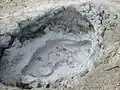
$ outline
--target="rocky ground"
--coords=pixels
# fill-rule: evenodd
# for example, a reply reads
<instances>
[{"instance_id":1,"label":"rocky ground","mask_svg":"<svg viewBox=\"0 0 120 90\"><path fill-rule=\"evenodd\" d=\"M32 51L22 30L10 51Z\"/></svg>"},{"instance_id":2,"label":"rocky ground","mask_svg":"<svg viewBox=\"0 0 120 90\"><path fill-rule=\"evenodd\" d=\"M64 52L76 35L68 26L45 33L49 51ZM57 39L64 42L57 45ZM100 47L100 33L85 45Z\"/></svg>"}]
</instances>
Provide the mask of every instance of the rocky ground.
<instances>
[{"instance_id":1,"label":"rocky ground","mask_svg":"<svg viewBox=\"0 0 120 90\"><path fill-rule=\"evenodd\" d=\"M7 1L2 0L1 2L0 0L0 9L1 7L0 14L0 58L2 58L2 54L3 56L5 50L12 47L13 44L15 39L17 38L22 42L28 38L32 38L37 36L35 32L39 29L37 28L43 29L46 24L45 22L37 22L42 15L44 20L42 20L47 22L47 19L49 19L54 16L54 14L46 15L46 12L52 13L54 11L58 12L62 9L72 5L77 11L83 15L85 15L91 23L95 31L96 38L98 41L99 51L99 55L98 59L100 60L100 65L95 68L91 71L83 76L82 78L78 75L74 78L65 86L54 88L57 90L109 90L119 90L120 88L120 60L119 62L120 56L120 37L120 22L120 11L119 0L113 0L109 1L105 0L97 0L93 1L89 0L78 0L80 1L74 0L76 1L68 0L58 0L60 1L52 0L46 0L42 1L38 0L5 0ZM18 88L8 87L1 84L0 89L1 90L7 90L5 89L12 90L19 90ZM46 88L35 88L37 89L32 89L35 90L46 90ZM29 27L29 25L33 26L34 27ZM69 85L73 85L70 88ZM24 31L27 29L28 31ZM28 33L29 30L30 33ZM24 37L26 38L21 38Z\"/></svg>"}]
</instances>

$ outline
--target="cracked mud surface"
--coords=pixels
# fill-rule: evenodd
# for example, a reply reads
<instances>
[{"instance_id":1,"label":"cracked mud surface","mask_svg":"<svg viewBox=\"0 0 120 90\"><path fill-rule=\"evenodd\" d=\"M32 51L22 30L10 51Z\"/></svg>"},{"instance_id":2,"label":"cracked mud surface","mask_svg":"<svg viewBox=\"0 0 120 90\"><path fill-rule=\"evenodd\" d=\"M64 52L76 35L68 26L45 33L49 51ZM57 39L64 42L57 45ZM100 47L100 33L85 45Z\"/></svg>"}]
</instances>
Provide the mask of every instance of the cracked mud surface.
<instances>
[{"instance_id":1,"label":"cracked mud surface","mask_svg":"<svg viewBox=\"0 0 120 90\"><path fill-rule=\"evenodd\" d=\"M9 22L2 24L1 31L0 42L1 60L0 65L1 63L0 72L0 79L3 84L10 85L10 84L20 86L24 88L31 87L40 87L42 86L47 88L52 87L50 88L55 88L60 86L61 88L68 87L72 89L87 90L104 90L102 89L109 90L111 85L111 90L115 90L116 86L115 86L118 82L116 78L119 76L119 61L119 20L120 22L119 14L119 10L104 5L91 3L85 3L80 5L78 4L74 4L69 7L65 6L61 8L53 9L53 8L44 15L39 15L32 18L26 18L28 19L13 22L10 24ZM8 27L4 27L4 25L8 25ZM92 69L97 66L99 68ZM101 62L102 65L98 66ZM74 73L71 76L72 71ZM114 79L109 79L112 77ZM57 77L57 73L59 74ZM69 69L65 68L68 67ZM65 73L67 76L66 78ZM106 76L109 75L109 77Z\"/></svg>"}]
</instances>

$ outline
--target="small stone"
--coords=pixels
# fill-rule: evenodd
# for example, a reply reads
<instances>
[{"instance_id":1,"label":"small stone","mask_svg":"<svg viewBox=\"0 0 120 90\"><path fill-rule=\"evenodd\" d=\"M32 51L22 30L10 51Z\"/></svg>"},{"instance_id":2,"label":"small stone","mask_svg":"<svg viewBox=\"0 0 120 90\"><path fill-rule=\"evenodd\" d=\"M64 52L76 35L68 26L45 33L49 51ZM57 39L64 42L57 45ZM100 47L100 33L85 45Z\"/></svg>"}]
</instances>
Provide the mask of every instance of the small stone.
<instances>
[{"instance_id":1,"label":"small stone","mask_svg":"<svg viewBox=\"0 0 120 90\"><path fill-rule=\"evenodd\" d=\"M118 54L120 55L120 47L118 50Z\"/></svg>"},{"instance_id":2,"label":"small stone","mask_svg":"<svg viewBox=\"0 0 120 90\"><path fill-rule=\"evenodd\" d=\"M114 15L113 18L113 19L117 19L118 17L118 15Z\"/></svg>"}]
</instances>

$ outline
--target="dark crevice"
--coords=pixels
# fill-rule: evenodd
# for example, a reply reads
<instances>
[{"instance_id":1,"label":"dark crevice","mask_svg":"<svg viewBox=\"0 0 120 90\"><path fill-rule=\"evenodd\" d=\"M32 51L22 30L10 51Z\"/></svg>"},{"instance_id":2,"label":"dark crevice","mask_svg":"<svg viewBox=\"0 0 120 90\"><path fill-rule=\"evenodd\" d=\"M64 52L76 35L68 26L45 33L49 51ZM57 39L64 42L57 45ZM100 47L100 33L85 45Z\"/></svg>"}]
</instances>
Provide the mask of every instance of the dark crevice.
<instances>
[{"instance_id":1,"label":"dark crevice","mask_svg":"<svg viewBox=\"0 0 120 90\"><path fill-rule=\"evenodd\" d=\"M4 53L5 49L6 48L1 48L0 61Z\"/></svg>"},{"instance_id":2,"label":"dark crevice","mask_svg":"<svg viewBox=\"0 0 120 90\"><path fill-rule=\"evenodd\" d=\"M12 44L13 44L16 37L17 36L11 36L11 39L7 48L10 48Z\"/></svg>"},{"instance_id":3,"label":"dark crevice","mask_svg":"<svg viewBox=\"0 0 120 90\"><path fill-rule=\"evenodd\" d=\"M50 85L49 82L46 86L46 88L50 88Z\"/></svg>"}]
</instances>

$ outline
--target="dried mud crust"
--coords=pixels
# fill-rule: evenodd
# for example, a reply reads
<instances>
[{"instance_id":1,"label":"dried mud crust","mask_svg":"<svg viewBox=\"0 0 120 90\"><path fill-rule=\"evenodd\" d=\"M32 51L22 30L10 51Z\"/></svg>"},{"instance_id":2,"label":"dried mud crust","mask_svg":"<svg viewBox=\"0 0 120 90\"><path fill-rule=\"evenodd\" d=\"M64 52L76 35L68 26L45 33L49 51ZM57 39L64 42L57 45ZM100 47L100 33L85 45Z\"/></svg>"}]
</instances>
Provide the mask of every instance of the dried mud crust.
<instances>
[{"instance_id":1,"label":"dried mud crust","mask_svg":"<svg viewBox=\"0 0 120 90\"><path fill-rule=\"evenodd\" d=\"M79 7L79 5L78 6L74 6L81 14L87 16L88 19L91 22L91 24L95 31L96 30L96 34L99 34L95 36L98 38L98 45L99 45L99 47L102 47L103 48L100 53L101 53L101 56L102 56L103 53L103 57L100 57L100 58L102 60L101 62L107 64L108 66L107 66L108 68L104 71L102 73L100 73L100 75L104 74L104 72L106 72L106 70L111 72L111 73L115 73L109 70L113 70L114 68L119 68L119 63L117 63L117 60L113 66L111 66L114 61L114 58L113 61L112 60L110 64L108 64L109 63L109 59L114 57L115 54L116 55L116 50L118 50L119 47L119 39L118 36L120 35L117 33L116 32L119 32L119 29L116 28L118 25L119 24L119 21L120 19L119 19L119 12L118 11L112 11L108 9L108 7L103 6L101 4L99 5L99 4L95 5L92 3L83 4L82 6ZM40 31L40 34L37 35L38 32L39 32L39 30L38 30L40 28L40 30L44 29L46 25L49 25L47 23L44 23L42 22L42 25L39 23L39 24L36 22L36 19L39 20L37 17L36 19L29 19L21 22L17 24L16 24L16 27L17 25L20 26L18 27L19 29L18 29L21 33L19 34L19 32L17 32L18 35L19 37L18 38L21 43L30 38L33 38L34 36L36 37L36 36L39 36L41 34L41 31ZM86 89L85 90L89 90L91 88L91 90L94 90L94 89L97 90L97 89L102 89L102 85L100 85L99 82L98 85L96 87L94 87L95 85L94 81L92 81L93 82L93 86L91 85L89 83L91 83L91 82L85 82L85 83L82 83L83 86L82 86L83 88L80 88L80 86L78 86L79 88L82 90ZM7 35L9 35L12 38L12 40L11 39L5 42L12 43L17 36L14 36L14 34L13 35L14 31L13 32L9 32L8 30ZM7 45L4 45L5 47L3 47L3 44L1 44L1 50L3 51L4 50L11 47L10 46L12 46L12 44L7 44ZM89 76L86 76L86 80L88 78L88 80L91 78ZM76 84L78 81L81 81L81 77L80 80L78 79L79 77L78 75L77 78L78 80L77 81ZM38 27L31 27L31 24L32 26L37 25ZM98 79L98 74L95 82L97 83L97 79ZM105 74L105 76L103 76L105 80L105 78L107 78L107 77L105 77L107 75ZM25 31L26 30L26 28L29 28L29 30ZM73 85L73 82L70 82L71 84L70 85ZM102 70L99 70L94 72L98 72ZM105 87L109 88L109 83L108 86ZM44 34L44 32L42 31L42 34ZM3 35L6 35L6 33L4 33ZM102 38L104 38L104 40L102 41ZM50 17L53 17L51 16L52 14L50 15ZM36 34L36 30L38 31ZM117 57L115 57L115 61ZM45 19L45 18L42 18L42 19ZM116 62L118 65L116 65ZM90 74L94 76L93 74ZM88 85L85 84L88 83ZM68 84L68 87L69 87L69 84ZM62 10L64 10L64 8ZM35 21L36 23L34 23ZM101 86L101 88L99 88ZM38 28L38 29L35 28ZM116 71L117 74L117 71ZM112 34L112 36L111 35ZM89 75L89 73L88 74ZM92 79L93 80L93 78ZM100 81L101 82L101 80ZM105 88L107 90L107 89Z\"/></svg>"}]
</instances>

